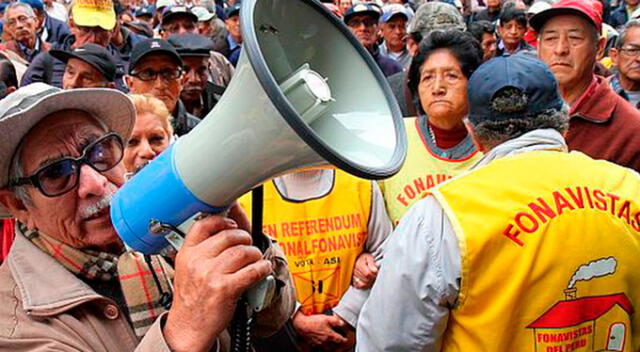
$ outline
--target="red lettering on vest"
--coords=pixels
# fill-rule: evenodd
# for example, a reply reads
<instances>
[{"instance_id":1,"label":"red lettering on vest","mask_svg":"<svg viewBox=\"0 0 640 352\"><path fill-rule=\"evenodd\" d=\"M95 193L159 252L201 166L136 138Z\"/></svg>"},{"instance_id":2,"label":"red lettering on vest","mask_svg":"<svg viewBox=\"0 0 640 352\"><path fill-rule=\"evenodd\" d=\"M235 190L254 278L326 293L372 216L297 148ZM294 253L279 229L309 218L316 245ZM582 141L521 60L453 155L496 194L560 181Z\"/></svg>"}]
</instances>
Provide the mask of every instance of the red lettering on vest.
<instances>
[{"instance_id":1,"label":"red lettering on vest","mask_svg":"<svg viewBox=\"0 0 640 352\"><path fill-rule=\"evenodd\" d=\"M511 232L514 228L513 224L508 224L508 225L503 232L503 235L510 239L518 245L523 247L524 243L522 241L517 238L520 233L520 231L516 229L515 232Z\"/></svg>"},{"instance_id":2,"label":"red lettering on vest","mask_svg":"<svg viewBox=\"0 0 640 352\"><path fill-rule=\"evenodd\" d=\"M263 225L263 232L269 236L276 238L278 237L277 229L277 225L275 224L265 224L267 225Z\"/></svg>"},{"instance_id":3,"label":"red lettering on vest","mask_svg":"<svg viewBox=\"0 0 640 352\"><path fill-rule=\"evenodd\" d=\"M620 209L617 214L618 218L624 218L626 222L630 225L631 221L630 216L630 201L626 200Z\"/></svg>"},{"instance_id":4,"label":"red lettering on vest","mask_svg":"<svg viewBox=\"0 0 640 352\"><path fill-rule=\"evenodd\" d=\"M430 189L435 186L435 182L433 176L434 175L428 175L426 176L427 188Z\"/></svg>"},{"instance_id":5,"label":"red lettering on vest","mask_svg":"<svg viewBox=\"0 0 640 352\"><path fill-rule=\"evenodd\" d=\"M569 195L578 208L583 209L584 209L584 201L582 192L580 188L581 187L576 187L576 193L574 193L572 189L568 187L564 189ZM576 195L577 192L577 197Z\"/></svg>"},{"instance_id":6,"label":"red lettering on vest","mask_svg":"<svg viewBox=\"0 0 640 352\"><path fill-rule=\"evenodd\" d=\"M605 193L600 190L594 190L593 193L594 197L596 200L596 208L600 210L605 211L607 210L607 204L604 198L604 194Z\"/></svg>"},{"instance_id":7,"label":"red lettering on vest","mask_svg":"<svg viewBox=\"0 0 640 352\"><path fill-rule=\"evenodd\" d=\"M400 194L398 194L396 198L402 205L407 206L408 206L408 203L404 197Z\"/></svg>"},{"instance_id":8,"label":"red lettering on vest","mask_svg":"<svg viewBox=\"0 0 640 352\"><path fill-rule=\"evenodd\" d=\"M413 183L417 193L420 194L426 191L426 188L424 182L421 178L417 178L415 179L414 179Z\"/></svg>"},{"instance_id":9,"label":"red lettering on vest","mask_svg":"<svg viewBox=\"0 0 640 352\"><path fill-rule=\"evenodd\" d=\"M638 232L640 232L640 212L637 212L634 216L634 220L635 220L632 224L633 229L637 231Z\"/></svg>"},{"instance_id":10,"label":"red lettering on vest","mask_svg":"<svg viewBox=\"0 0 640 352\"><path fill-rule=\"evenodd\" d=\"M515 216L514 220L516 224L523 231L528 233L532 233L536 231L539 227L539 224L536 218L529 214L525 212L520 212ZM523 218L529 219L528 220L532 223L528 226L523 223Z\"/></svg>"},{"instance_id":11,"label":"red lettering on vest","mask_svg":"<svg viewBox=\"0 0 640 352\"><path fill-rule=\"evenodd\" d=\"M533 202L528 204L529 207L534 213L543 223L547 223L547 217L552 220L556 215L549 205L541 197L537 197L537 201L541 204L539 205ZM545 215L548 217L543 216Z\"/></svg>"},{"instance_id":12,"label":"red lettering on vest","mask_svg":"<svg viewBox=\"0 0 640 352\"><path fill-rule=\"evenodd\" d=\"M563 209L566 208L573 210L575 209L568 201L565 197L561 195L559 191L554 191L553 194L556 207L557 214L560 215L563 213Z\"/></svg>"},{"instance_id":13,"label":"red lettering on vest","mask_svg":"<svg viewBox=\"0 0 640 352\"><path fill-rule=\"evenodd\" d=\"M281 230L283 237L290 236L291 236L290 232L289 231L289 223L281 223L281 227L282 231Z\"/></svg>"},{"instance_id":14,"label":"red lettering on vest","mask_svg":"<svg viewBox=\"0 0 640 352\"><path fill-rule=\"evenodd\" d=\"M585 193L585 195L588 201L589 205L591 209L594 209L594 205L588 187L584 187Z\"/></svg>"},{"instance_id":15,"label":"red lettering on vest","mask_svg":"<svg viewBox=\"0 0 640 352\"><path fill-rule=\"evenodd\" d=\"M415 191L412 189L411 185L406 185L403 190L404 190L405 195L410 199L414 199L416 195Z\"/></svg>"},{"instance_id":16,"label":"red lettering on vest","mask_svg":"<svg viewBox=\"0 0 640 352\"><path fill-rule=\"evenodd\" d=\"M611 208L610 208L612 216L613 215L615 215L615 206L616 208L615 202L620 199L619 196L609 193L607 193L607 195L611 200Z\"/></svg>"}]
</instances>

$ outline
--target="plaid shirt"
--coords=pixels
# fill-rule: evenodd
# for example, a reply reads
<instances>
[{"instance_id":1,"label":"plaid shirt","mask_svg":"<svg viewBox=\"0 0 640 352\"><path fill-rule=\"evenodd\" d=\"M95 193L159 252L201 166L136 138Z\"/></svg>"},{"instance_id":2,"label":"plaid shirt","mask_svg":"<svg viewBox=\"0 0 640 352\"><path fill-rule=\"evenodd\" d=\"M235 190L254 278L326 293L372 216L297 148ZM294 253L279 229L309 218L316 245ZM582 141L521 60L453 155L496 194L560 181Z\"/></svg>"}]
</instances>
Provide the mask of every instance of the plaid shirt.
<instances>
[{"instance_id":1,"label":"plaid shirt","mask_svg":"<svg viewBox=\"0 0 640 352\"><path fill-rule=\"evenodd\" d=\"M24 224L16 222L16 232L25 237L44 252L50 255L65 268L76 275L89 280L99 280L108 281L115 277L119 280L122 292L126 302L129 313L129 319L138 338L142 338L159 315L169 309L172 299L172 289L173 269L159 256L145 256L140 253L128 251L119 255L89 250L79 250L55 238L37 231L28 229Z\"/></svg>"}]
</instances>

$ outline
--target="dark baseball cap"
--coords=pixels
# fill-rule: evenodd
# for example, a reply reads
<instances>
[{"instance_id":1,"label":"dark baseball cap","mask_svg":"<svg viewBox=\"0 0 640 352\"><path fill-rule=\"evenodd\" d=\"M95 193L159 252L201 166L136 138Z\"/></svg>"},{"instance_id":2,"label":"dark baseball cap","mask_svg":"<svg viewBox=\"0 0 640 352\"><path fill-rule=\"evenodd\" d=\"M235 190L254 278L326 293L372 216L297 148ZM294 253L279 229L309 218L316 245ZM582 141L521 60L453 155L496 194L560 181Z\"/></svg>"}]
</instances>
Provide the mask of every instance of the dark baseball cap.
<instances>
[{"instance_id":1,"label":"dark baseball cap","mask_svg":"<svg viewBox=\"0 0 640 352\"><path fill-rule=\"evenodd\" d=\"M170 5L165 8L162 13L162 22L163 24L170 20L170 19L179 15L183 15L188 17L193 20L194 24L198 22L198 17L194 13L190 11L190 9L184 6L178 5Z\"/></svg>"},{"instance_id":2,"label":"dark baseball cap","mask_svg":"<svg viewBox=\"0 0 640 352\"><path fill-rule=\"evenodd\" d=\"M510 56L503 56L491 59L479 67L470 77L468 86L469 112L468 119L474 124L484 121L498 121L516 118L526 118L526 116L538 113L548 109L561 109L564 103L558 91L558 84L552 73L543 62L528 54L517 54ZM492 105L493 100L497 93L508 87L516 88L525 94L527 101L525 108L515 111L498 111Z\"/></svg>"},{"instance_id":3,"label":"dark baseball cap","mask_svg":"<svg viewBox=\"0 0 640 352\"><path fill-rule=\"evenodd\" d=\"M225 10L225 14L226 18L229 18L235 15L238 15L241 7L241 3L240 1L236 1L234 4L226 9Z\"/></svg>"},{"instance_id":4,"label":"dark baseball cap","mask_svg":"<svg viewBox=\"0 0 640 352\"><path fill-rule=\"evenodd\" d=\"M376 22L379 21L382 14L382 9L377 4L371 3L360 3L350 7L345 13L343 19L344 23L348 23L352 17L362 15L369 15L373 17Z\"/></svg>"},{"instance_id":5,"label":"dark baseball cap","mask_svg":"<svg viewBox=\"0 0 640 352\"><path fill-rule=\"evenodd\" d=\"M66 64L70 58L74 58L85 62L98 70L104 77L107 81L111 82L115 81L117 69L116 62L114 58L105 47L92 43L88 43L71 51L57 50L50 50L49 53L55 58L62 61Z\"/></svg>"},{"instance_id":6,"label":"dark baseball cap","mask_svg":"<svg viewBox=\"0 0 640 352\"><path fill-rule=\"evenodd\" d=\"M166 41L161 39L149 39L140 42L133 47L129 62L129 74L132 74L137 64L145 57L154 54L160 54L168 56L173 60L181 67L184 65L178 53L174 47Z\"/></svg>"},{"instance_id":7,"label":"dark baseball cap","mask_svg":"<svg viewBox=\"0 0 640 352\"><path fill-rule=\"evenodd\" d=\"M155 13L155 7L152 5L148 5L146 6L142 6L135 11L134 16L137 17L147 16L152 17Z\"/></svg>"},{"instance_id":8,"label":"dark baseball cap","mask_svg":"<svg viewBox=\"0 0 640 352\"><path fill-rule=\"evenodd\" d=\"M553 17L560 15L575 15L584 18L596 28L599 34L601 32L603 19L603 7L601 2L597 0L560 0L552 5L552 7L546 10L542 11L535 15L530 20L530 24L535 31L539 32L547 21Z\"/></svg>"},{"instance_id":9,"label":"dark baseball cap","mask_svg":"<svg viewBox=\"0 0 640 352\"><path fill-rule=\"evenodd\" d=\"M210 52L215 49L213 41L203 35L192 33L185 33L183 34L173 34L168 40L169 44L173 45L178 53L182 57L191 57L195 56L204 57L210 57Z\"/></svg>"}]
</instances>

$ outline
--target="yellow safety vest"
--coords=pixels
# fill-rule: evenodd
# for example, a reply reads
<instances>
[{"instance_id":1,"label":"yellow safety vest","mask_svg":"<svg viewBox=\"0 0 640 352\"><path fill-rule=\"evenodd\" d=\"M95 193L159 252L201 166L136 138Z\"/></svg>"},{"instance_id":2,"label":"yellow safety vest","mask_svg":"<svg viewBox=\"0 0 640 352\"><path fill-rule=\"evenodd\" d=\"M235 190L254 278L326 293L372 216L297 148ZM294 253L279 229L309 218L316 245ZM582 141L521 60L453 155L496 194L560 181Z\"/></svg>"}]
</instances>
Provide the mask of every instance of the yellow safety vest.
<instances>
[{"instance_id":1,"label":"yellow safety vest","mask_svg":"<svg viewBox=\"0 0 640 352\"><path fill-rule=\"evenodd\" d=\"M444 209L454 228L461 251L461 283L458 304L451 312L444 337L442 351L517 351L521 352L576 351L638 351L640 347L640 317L636 311L640 302L640 175L631 170L603 161L596 161L578 152L566 153L550 151L540 151L521 154L500 159L448 182L433 190L434 195Z\"/></svg>"},{"instance_id":2,"label":"yellow safety vest","mask_svg":"<svg viewBox=\"0 0 640 352\"><path fill-rule=\"evenodd\" d=\"M389 216L395 226L407 210L415 203L426 196L429 189L467 170L472 166L482 157L482 153L476 151L464 159L457 160L443 158L433 153L420 132L417 118L405 118L404 121L407 134L408 144L407 156L404 164L399 173L388 179L379 182L385 201Z\"/></svg>"},{"instance_id":3,"label":"yellow safety vest","mask_svg":"<svg viewBox=\"0 0 640 352\"><path fill-rule=\"evenodd\" d=\"M368 236L368 226L371 204L372 188L371 181L360 179L339 170L335 170L334 185L330 193L325 197L300 202L286 199L280 194L272 181L264 185L263 233L276 239L284 252L293 278L297 298L302 306L301 311L306 315L322 313L336 305L350 285L355 262L358 256L362 252ZM239 200L241 204L248 213L251 209L251 197L248 193Z\"/></svg>"}]
</instances>

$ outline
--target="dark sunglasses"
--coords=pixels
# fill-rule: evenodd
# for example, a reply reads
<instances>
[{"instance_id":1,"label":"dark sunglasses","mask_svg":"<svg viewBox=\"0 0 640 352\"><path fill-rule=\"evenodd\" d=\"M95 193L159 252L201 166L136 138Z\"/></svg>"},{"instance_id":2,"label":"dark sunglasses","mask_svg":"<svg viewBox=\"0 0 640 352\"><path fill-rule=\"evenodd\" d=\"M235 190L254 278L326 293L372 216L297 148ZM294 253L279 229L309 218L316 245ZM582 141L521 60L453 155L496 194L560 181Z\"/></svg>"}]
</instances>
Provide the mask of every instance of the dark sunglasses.
<instances>
[{"instance_id":1,"label":"dark sunglasses","mask_svg":"<svg viewBox=\"0 0 640 352\"><path fill-rule=\"evenodd\" d=\"M32 185L37 188L44 195L48 197L55 197L66 193L77 186L79 179L80 171L82 164L86 164L100 173L105 172L113 168L120 162L123 157L123 142L121 138L118 134L112 132L104 136L93 142L84 148L81 156L77 158L65 157L50 163L38 169L30 176L16 179L9 182L9 186L16 187L26 185Z\"/></svg>"}]
</instances>

